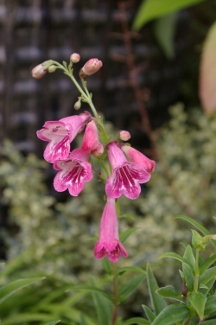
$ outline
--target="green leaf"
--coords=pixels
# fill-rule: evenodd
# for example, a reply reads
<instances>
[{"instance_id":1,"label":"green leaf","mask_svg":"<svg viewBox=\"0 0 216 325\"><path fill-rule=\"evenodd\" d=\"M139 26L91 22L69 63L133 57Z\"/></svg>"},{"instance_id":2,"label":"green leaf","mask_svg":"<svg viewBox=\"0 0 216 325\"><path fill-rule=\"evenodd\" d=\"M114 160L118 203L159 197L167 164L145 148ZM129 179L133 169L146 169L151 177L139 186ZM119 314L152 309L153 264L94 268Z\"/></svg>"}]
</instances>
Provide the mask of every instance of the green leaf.
<instances>
[{"instance_id":1,"label":"green leaf","mask_svg":"<svg viewBox=\"0 0 216 325\"><path fill-rule=\"evenodd\" d=\"M191 304L196 311L198 315L201 320L204 318L204 313L206 301L207 299L205 295L204 295L200 292L192 292L188 297L188 299Z\"/></svg>"},{"instance_id":2,"label":"green leaf","mask_svg":"<svg viewBox=\"0 0 216 325\"><path fill-rule=\"evenodd\" d=\"M133 317L135 318L128 319L128 320L124 322L124 325L148 325L152 324L147 320L139 317Z\"/></svg>"},{"instance_id":3,"label":"green leaf","mask_svg":"<svg viewBox=\"0 0 216 325\"><path fill-rule=\"evenodd\" d=\"M156 317L154 313L150 310L150 308L145 305L142 305L142 307L146 315L146 316L150 322L153 322Z\"/></svg>"},{"instance_id":4,"label":"green leaf","mask_svg":"<svg viewBox=\"0 0 216 325\"><path fill-rule=\"evenodd\" d=\"M186 263L189 267L190 265L192 266L191 270L193 271L195 267L195 258L192 247L189 245L187 245L184 253L183 256L184 259L187 260L188 263Z\"/></svg>"},{"instance_id":5,"label":"green leaf","mask_svg":"<svg viewBox=\"0 0 216 325\"><path fill-rule=\"evenodd\" d=\"M214 314L216 313L216 308L215 310L216 302L216 297L214 294L213 296L209 296L207 299L207 301L205 305L205 317L210 317Z\"/></svg>"},{"instance_id":6,"label":"green leaf","mask_svg":"<svg viewBox=\"0 0 216 325\"><path fill-rule=\"evenodd\" d=\"M200 270L200 275L201 275L213 264L216 260L216 254L214 254L211 256L201 265Z\"/></svg>"},{"instance_id":7,"label":"green leaf","mask_svg":"<svg viewBox=\"0 0 216 325\"><path fill-rule=\"evenodd\" d=\"M25 287L35 283L44 279L46 279L43 277L39 277L41 278L36 278L22 279L16 280L7 284L0 288L0 304L8 298L19 290Z\"/></svg>"},{"instance_id":8,"label":"green leaf","mask_svg":"<svg viewBox=\"0 0 216 325\"><path fill-rule=\"evenodd\" d=\"M116 271L115 275L120 275L124 273L135 272L142 273L146 275L146 271L141 268L137 266L128 266L126 267L118 268Z\"/></svg>"},{"instance_id":9,"label":"green leaf","mask_svg":"<svg viewBox=\"0 0 216 325\"><path fill-rule=\"evenodd\" d=\"M137 230L140 228L136 227L131 227L133 228L129 228L124 231L120 234L120 240L123 244L129 236Z\"/></svg>"},{"instance_id":10,"label":"green leaf","mask_svg":"<svg viewBox=\"0 0 216 325\"><path fill-rule=\"evenodd\" d=\"M193 230L192 231L192 245L194 249L198 249L203 250L206 248L206 244L203 243L203 238L197 231Z\"/></svg>"},{"instance_id":11,"label":"green leaf","mask_svg":"<svg viewBox=\"0 0 216 325\"><path fill-rule=\"evenodd\" d=\"M157 18L172 12L175 11L194 5L200 2L205 1L203 0L174 0L176 1L170 0L143 0L138 10L137 14L133 23L133 29L138 30L145 25L145 24L153 19Z\"/></svg>"},{"instance_id":12,"label":"green leaf","mask_svg":"<svg viewBox=\"0 0 216 325\"><path fill-rule=\"evenodd\" d=\"M191 271L193 269L191 264L183 257L176 253L172 252L166 252L168 253L164 253L158 258L165 258L167 257L175 259L187 265L188 265L189 268L191 268Z\"/></svg>"},{"instance_id":13,"label":"green leaf","mask_svg":"<svg viewBox=\"0 0 216 325\"><path fill-rule=\"evenodd\" d=\"M171 325L176 324L176 323L181 321L183 324L183 320L184 321L190 317L190 315L189 311L185 305L177 304L171 304L173 305L169 305L162 310L155 319L152 323L151 325Z\"/></svg>"},{"instance_id":14,"label":"green leaf","mask_svg":"<svg viewBox=\"0 0 216 325\"><path fill-rule=\"evenodd\" d=\"M209 269L204 272L200 277L200 284L207 284L211 279L215 279L216 277L216 267L213 267Z\"/></svg>"},{"instance_id":15,"label":"green leaf","mask_svg":"<svg viewBox=\"0 0 216 325\"><path fill-rule=\"evenodd\" d=\"M147 267L147 280L149 292L153 309L154 309L156 315L158 315L166 306L167 305L164 299L157 295L156 290L158 289L158 285L153 273L149 265Z\"/></svg>"},{"instance_id":16,"label":"green leaf","mask_svg":"<svg viewBox=\"0 0 216 325\"><path fill-rule=\"evenodd\" d=\"M215 319L211 320L209 320L199 323L202 325L215 325Z\"/></svg>"},{"instance_id":17,"label":"green leaf","mask_svg":"<svg viewBox=\"0 0 216 325\"><path fill-rule=\"evenodd\" d=\"M81 312L80 319L80 325L89 325L86 320L83 314Z\"/></svg>"},{"instance_id":18,"label":"green leaf","mask_svg":"<svg viewBox=\"0 0 216 325\"><path fill-rule=\"evenodd\" d=\"M137 288L143 281L146 277L146 276L145 272L144 274L140 274L135 276L131 279L122 285L121 286L119 290L119 298L121 303L123 303Z\"/></svg>"},{"instance_id":19,"label":"green leaf","mask_svg":"<svg viewBox=\"0 0 216 325\"><path fill-rule=\"evenodd\" d=\"M92 285L76 285L78 286L74 286L68 290L66 291L77 290L83 290L88 292L97 293L101 295L105 298L111 302L112 302L112 298L103 290L96 287Z\"/></svg>"},{"instance_id":20,"label":"green leaf","mask_svg":"<svg viewBox=\"0 0 216 325\"><path fill-rule=\"evenodd\" d=\"M98 323L101 324L106 325L110 325L112 316L112 310L113 306L104 296L104 295L96 291L93 291L92 293L94 304L95 305L98 318ZM93 279L91 279L92 286L95 286L96 288L96 281Z\"/></svg>"},{"instance_id":21,"label":"green leaf","mask_svg":"<svg viewBox=\"0 0 216 325\"><path fill-rule=\"evenodd\" d=\"M45 324L43 325L54 325L58 324L61 320L56 320L58 321L52 321Z\"/></svg>"},{"instance_id":22,"label":"green leaf","mask_svg":"<svg viewBox=\"0 0 216 325\"><path fill-rule=\"evenodd\" d=\"M171 59L174 58L175 53L174 52L174 39L176 27L177 19L177 14L175 13L170 13L160 18L155 22L154 29L154 33L157 40L167 58Z\"/></svg>"},{"instance_id":23,"label":"green leaf","mask_svg":"<svg viewBox=\"0 0 216 325\"><path fill-rule=\"evenodd\" d=\"M167 286L157 289L157 294L166 298L169 298L182 302L184 301L182 297L172 285L167 285Z\"/></svg>"},{"instance_id":24,"label":"green leaf","mask_svg":"<svg viewBox=\"0 0 216 325\"><path fill-rule=\"evenodd\" d=\"M200 224L200 223L189 217L182 215L180 215L174 218L184 220L188 222L194 226L196 228L204 235L208 235L210 234L207 229Z\"/></svg>"}]
</instances>

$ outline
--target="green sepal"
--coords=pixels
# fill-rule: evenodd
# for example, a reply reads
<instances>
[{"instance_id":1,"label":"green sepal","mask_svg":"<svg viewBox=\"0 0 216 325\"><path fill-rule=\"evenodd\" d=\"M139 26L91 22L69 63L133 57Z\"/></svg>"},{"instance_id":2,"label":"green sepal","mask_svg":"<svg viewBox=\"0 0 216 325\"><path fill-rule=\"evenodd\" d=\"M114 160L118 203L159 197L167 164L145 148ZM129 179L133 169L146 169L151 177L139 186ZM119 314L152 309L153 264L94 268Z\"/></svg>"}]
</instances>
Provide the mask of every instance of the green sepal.
<instances>
[{"instance_id":1,"label":"green sepal","mask_svg":"<svg viewBox=\"0 0 216 325\"><path fill-rule=\"evenodd\" d=\"M157 294L158 294L163 297L172 299L176 300L180 302L184 302L184 299L182 297L175 288L171 285L166 285L168 286L162 287L156 290Z\"/></svg>"},{"instance_id":2,"label":"green sepal","mask_svg":"<svg viewBox=\"0 0 216 325\"><path fill-rule=\"evenodd\" d=\"M158 315L152 323L151 325L173 325L181 321L181 322L185 321L190 317L190 313L186 306L181 304L172 304L167 306L158 314Z\"/></svg>"},{"instance_id":3,"label":"green sepal","mask_svg":"<svg viewBox=\"0 0 216 325\"><path fill-rule=\"evenodd\" d=\"M156 293L156 290L159 289L157 282L152 271L150 267L150 265L148 265L147 268L147 278L148 288L151 300L152 306L154 310L156 315L157 315L165 308L167 304L166 304L165 300Z\"/></svg>"},{"instance_id":4,"label":"green sepal","mask_svg":"<svg viewBox=\"0 0 216 325\"><path fill-rule=\"evenodd\" d=\"M156 317L156 316L150 309L150 308L145 305L142 305L142 307L146 315L146 316L151 323L153 322Z\"/></svg>"},{"instance_id":5,"label":"green sepal","mask_svg":"<svg viewBox=\"0 0 216 325\"><path fill-rule=\"evenodd\" d=\"M207 299L205 295L200 292L191 292L193 293L189 294L188 299L191 304L197 313L197 314L201 320L204 318L204 313L206 301Z\"/></svg>"}]
</instances>

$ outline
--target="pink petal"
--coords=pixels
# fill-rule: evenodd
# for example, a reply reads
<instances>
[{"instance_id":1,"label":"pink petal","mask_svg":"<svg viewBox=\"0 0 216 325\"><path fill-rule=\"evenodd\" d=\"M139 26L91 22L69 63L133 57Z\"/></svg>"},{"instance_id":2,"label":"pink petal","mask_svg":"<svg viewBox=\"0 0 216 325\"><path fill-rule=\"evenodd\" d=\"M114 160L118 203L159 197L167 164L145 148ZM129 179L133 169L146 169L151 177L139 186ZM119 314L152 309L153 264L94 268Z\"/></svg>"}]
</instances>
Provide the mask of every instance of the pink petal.
<instances>
[{"instance_id":1,"label":"pink petal","mask_svg":"<svg viewBox=\"0 0 216 325\"><path fill-rule=\"evenodd\" d=\"M51 141L51 140L60 138L64 137L68 135L68 131L66 128L64 123L59 121L46 121L42 129L37 131L36 133L38 138L44 141Z\"/></svg>"},{"instance_id":2,"label":"pink petal","mask_svg":"<svg viewBox=\"0 0 216 325\"><path fill-rule=\"evenodd\" d=\"M134 162L143 167L146 171L151 172L153 172L155 168L156 163L155 161L150 159L139 151L130 146L125 145L121 147L121 148L125 154L126 154L130 161Z\"/></svg>"},{"instance_id":3,"label":"pink petal","mask_svg":"<svg viewBox=\"0 0 216 325\"><path fill-rule=\"evenodd\" d=\"M53 163L57 160L63 160L67 158L69 154L70 150L70 143L68 139L68 136L66 136L66 137L57 142L52 141L48 143L45 149L44 154L44 159L48 162Z\"/></svg>"}]
</instances>

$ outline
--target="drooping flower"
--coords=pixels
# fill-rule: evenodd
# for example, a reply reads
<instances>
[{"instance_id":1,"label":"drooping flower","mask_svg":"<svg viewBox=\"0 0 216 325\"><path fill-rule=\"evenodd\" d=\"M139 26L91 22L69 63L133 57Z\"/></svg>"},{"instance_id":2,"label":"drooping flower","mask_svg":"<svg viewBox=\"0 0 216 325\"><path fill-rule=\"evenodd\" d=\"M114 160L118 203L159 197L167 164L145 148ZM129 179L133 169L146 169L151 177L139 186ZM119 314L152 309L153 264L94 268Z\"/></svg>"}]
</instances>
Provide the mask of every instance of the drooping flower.
<instances>
[{"instance_id":1,"label":"drooping flower","mask_svg":"<svg viewBox=\"0 0 216 325\"><path fill-rule=\"evenodd\" d=\"M143 167L146 171L150 172L154 172L155 167L156 163L155 161L150 159L139 151L130 146L126 145L123 145L121 148L128 158L129 160L138 164Z\"/></svg>"},{"instance_id":2,"label":"drooping flower","mask_svg":"<svg viewBox=\"0 0 216 325\"><path fill-rule=\"evenodd\" d=\"M48 72L48 68L52 65L53 61L52 60L48 60L36 66L32 69L32 77L36 79L38 79L42 77Z\"/></svg>"},{"instance_id":3,"label":"drooping flower","mask_svg":"<svg viewBox=\"0 0 216 325\"><path fill-rule=\"evenodd\" d=\"M106 195L112 198L119 198L123 194L128 198L133 200L138 198L140 194L141 190L140 184L148 182L151 176L144 168L136 163L128 162L124 154L120 148L119 148L115 142L112 142L107 145L108 151L108 156L110 163L112 167L112 173L107 180L105 187Z\"/></svg>"},{"instance_id":4,"label":"drooping flower","mask_svg":"<svg viewBox=\"0 0 216 325\"><path fill-rule=\"evenodd\" d=\"M37 137L42 140L49 142L46 147L44 154L44 159L48 162L53 163L57 160L62 160L67 159L68 155L70 151L70 144L83 127L85 123L87 123L91 119L91 115L89 112L85 112L79 115L76 115L63 118L58 121L47 121L44 125L42 129L37 131Z\"/></svg>"},{"instance_id":5,"label":"drooping flower","mask_svg":"<svg viewBox=\"0 0 216 325\"><path fill-rule=\"evenodd\" d=\"M77 148L72 151L69 156L67 160L61 160L55 161L53 167L59 171L56 175L53 182L54 187L57 192L62 192L68 189L70 195L74 196L78 196L84 187L84 183L90 181L93 177L91 164L88 161L89 157L89 153L85 151L81 148Z\"/></svg>"},{"instance_id":6,"label":"drooping flower","mask_svg":"<svg viewBox=\"0 0 216 325\"><path fill-rule=\"evenodd\" d=\"M81 148L82 146L82 149L90 153L95 154L95 152L97 156L101 155L104 151L103 145L100 143L98 134L98 130L96 124L94 120L91 120L87 125L85 130L83 138Z\"/></svg>"},{"instance_id":7,"label":"drooping flower","mask_svg":"<svg viewBox=\"0 0 216 325\"><path fill-rule=\"evenodd\" d=\"M101 218L99 239L95 246L94 250L94 254L95 258L100 259L106 256L112 263L116 263L122 254L126 258L128 255L123 245L119 240L118 227L118 221L117 217L115 204L115 200L111 198L108 198Z\"/></svg>"},{"instance_id":8,"label":"drooping flower","mask_svg":"<svg viewBox=\"0 0 216 325\"><path fill-rule=\"evenodd\" d=\"M89 60L88 60L81 69L79 73L80 77L85 77L91 75L95 73L101 68L103 64L102 61L97 59L98 58L93 58Z\"/></svg>"}]
</instances>

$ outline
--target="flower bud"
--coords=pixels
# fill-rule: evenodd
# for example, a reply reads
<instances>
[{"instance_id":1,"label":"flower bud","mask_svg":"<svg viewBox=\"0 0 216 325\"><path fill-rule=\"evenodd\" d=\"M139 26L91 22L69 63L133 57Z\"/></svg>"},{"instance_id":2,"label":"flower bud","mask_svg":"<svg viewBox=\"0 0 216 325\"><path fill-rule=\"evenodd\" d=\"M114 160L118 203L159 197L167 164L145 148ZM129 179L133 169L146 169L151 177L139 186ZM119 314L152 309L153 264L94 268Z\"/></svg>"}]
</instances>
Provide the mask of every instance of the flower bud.
<instances>
[{"instance_id":1,"label":"flower bud","mask_svg":"<svg viewBox=\"0 0 216 325\"><path fill-rule=\"evenodd\" d=\"M47 72L49 67L51 67L53 62L52 60L47 60L33 68L32 71L32 76L37 79L38 79L44 76ZM54 72L53 70L52 72Z\"/></svg>"},{"instance_id":2,"label":"flower bud","mask_svg":"<svg viewBox=\"0 0 216 325\"><path fill-rule=\"evenodd\" d=\"M80 77L85 77L93 74L97 72L102 66L103 65L102 61L101 61L96 58L91 58L93 59L88 60L85 64L81 69L79 73Z\"/></svg>"},{"instance_id":3,"label":"flower bud","mask_svg":"<svg viewBox=\"0 0 216 325\"><path fill-rule=\"evenodd\" d=\"M52 66L48 67L48 72L51 73L55 72L57 68L55 65L50 65Z\"/></svg>"},{"instance_id":4,"label":"flower bud","mask_svg":"<svg viewBox=\"0 0 216 325\"><path fill-rule=\"evenodd\" d=\"M92 151L92 154L96 157L97 157L101 156L104 152L104 146L100 143L94 151Z\"/></svg>"},{"instance_id":5,"label":"flower bud","mask_svg":"<svg viewBox=\"0 0 216 325\"><path fill-rule=\"evenodd\" d=\"M78 101L74 104L74 108L75 110L79 110L81 107L81 97L78 97Z\"/></svg>"},{"instance_id":6,"label":"flower bud","mask_svg":"<svg viewBox=\"0 0 216 325\"><path fill-rule=\"evenodd\" d=\"M70 61L73 63L78 63L80 60L80 55L77 53L73 53L70 57Z\"/></svg>"},{"instance_id":7,"label":"flower bud","mask_svg":"<svg viewBox=\"0 0 216 325\"><path fill-rule=\"evenodd\" d=\"M124 141L128 141L131 137L130 133L128 131L122 130L120 131L118 131L118 135L121 140Z\"/></svg>"}]
</instances>

